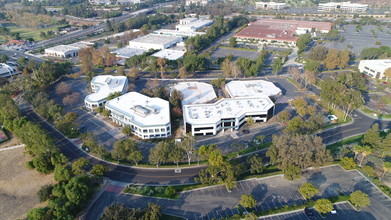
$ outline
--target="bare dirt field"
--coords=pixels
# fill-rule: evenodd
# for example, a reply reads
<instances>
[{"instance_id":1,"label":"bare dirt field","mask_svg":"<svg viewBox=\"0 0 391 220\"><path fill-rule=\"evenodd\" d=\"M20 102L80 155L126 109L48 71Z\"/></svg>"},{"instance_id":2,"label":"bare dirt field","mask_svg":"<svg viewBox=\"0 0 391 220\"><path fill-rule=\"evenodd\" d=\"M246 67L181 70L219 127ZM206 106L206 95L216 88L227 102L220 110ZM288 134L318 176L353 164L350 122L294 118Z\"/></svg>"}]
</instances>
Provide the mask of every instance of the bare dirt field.
<instances>
[{"instance_id":1,"label":"bare dirt field","mask_svg":"<svg viewBox=\"0 0 391 220\"><path fill-rule=\"evenodd\" d=\"M43 175L34 170L29 170L25 168L25 162L30 160L30 157L23 154L23 148L19 148L17 149L9 150L0 152L0 219L5 220L23 219L26 218L26 213L33 208L41 205L37 193L41 187L48 184L52 184L54 180L52 175Z\"/></svg>"}]
</instances>

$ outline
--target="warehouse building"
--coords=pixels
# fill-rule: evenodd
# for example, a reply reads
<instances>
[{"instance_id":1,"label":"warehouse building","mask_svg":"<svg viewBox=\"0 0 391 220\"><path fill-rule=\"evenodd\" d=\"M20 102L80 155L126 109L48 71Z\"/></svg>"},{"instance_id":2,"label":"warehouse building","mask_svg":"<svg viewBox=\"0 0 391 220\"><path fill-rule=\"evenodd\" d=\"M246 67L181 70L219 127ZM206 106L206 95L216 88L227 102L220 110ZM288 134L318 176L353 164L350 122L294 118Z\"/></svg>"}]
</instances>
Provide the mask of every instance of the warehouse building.
<instances>
[{"instance_id":1,"label":"warehouse building","mask_svg":"<svg viewBox=\"0 0 391 220\"><path fill-rule=\"evenodd\" d=\"M204 32L187 31L183 31L168 29L160 29L152 32L153 34L166 35L180 37L188 38L189 37L193 37L197 35L202 35L206 33Z\"/></svg>"},{"instance_id":2,"label":"warehouse building","mask_svg":"<svg viewBox=\"0 0 391 220\"><path fill-rule=\"evenodd\" d=\"M190 32L188 33L194 32L208 26L212 25L214 21L212 20L199 19L190 17L188 17L180 20L178 25L174 26L177 31L186 32Z\"/></svg>"},{"instance_id":3,"label":"warehouse building","mask_svg":"<svg viewBox=\"0 0 391 220\"><path fill-rule=\"evenodd\" d=\"M384 72L389 68L391 68L391 59L383 59L381 60L361 60L358 67L360 72L365 74L373 78L375 78L380 79L385 77Z\"/></svg>"},{"instance_id":4,"label":"warehouse building","mask_svg":"<svg viewBox=\"0 0 391 220\"><path fill-rule=\"evenodd\" d=\"M169 102L160 98L152 98L136 92L130 92L107 102L105 106L106 110L110 111L113 122L123 126L130 126L132 129L134 134L143 139L160 138L165 138L171 135L170 113Z\"/></svg>"},{"instance_id":5,"label":"warehouse building","mask_svg":"<svg viewBox=\"0 0 391 220\"><path fill-rule=\"evenodd\" d=\"M130 41L128 47L130 48L143 49L147 50L151 49L158 50L166 49L176 45L178 43L183 41L182 37L163 35L153 34L150 34L143 36Z\"/></svg>"},{"instance_id":6,"label":"warehouse building","mask_svg":"<svg viewBox=\"0 0 391 220\"><path fill-rule=\"evenodd\" d=\"M267 96L273 100L275 100L282 95L282 93L281 89L274 85L274 83L263 80L248 80L244 81L232 81L226 84L225 88L227 92L230 96L231 98L244 97L260 97Z\"/></svg>"},{"instance_id":7,"label":"warehouse building","mask_svg":"<svg viewBox=\"0 0 391 220\"><path fill-rule=\"evenodd\" d=\"M367 4L363 4L347 2L329 2L327 3L319 3L318 7L318 11L321 12L334 12L338 11L342 12L359 13L365 12L368 10L368 6Z\"/></svg>"},{"instance_id":8,"label":"warehouse building","mask_svg":"<svg viewBox=\"0 0 391 220\"><path fill-rule=\"evenodd\" d=\"M128 85L128 81L126 76L117 76L105 75L101 75L93 78L91 82L91 88L94 93L86 96L84 101L86 109L91 111L106 103L106 100L109 95L116 92L120 92L121 94L125 93Z\"/></svg>"},{"instance_id":9,"label":"warehouse building","mask_svg":"<svg viewBox=\"0 0 391 220\"><path fill-rule=\"evenodd\" d=\"M116 57L124 59L132 57L132 56L141 55L145 52L149 51L145 49L140 49L127 47L123 47L112 51L110 52L116 54Z\"/></svg>"},{"instance_id":10,"label":"warehouse building","mask_svg":"<svg viewBox=\"0 0 391 220\"><path fill-rule=\"evenodd\" d=\"M271 99L266 96L262 97L252 97L230 98L224 98L214 103L208 104L201 104L183 105L183 114L185 133L190 133L193 135L216 135L219 131L228 129L233 130L238 130L245 122L247 117L252 117L255 122L265 122L274 115L274 104Z\"/></svg>"},{"instance_id":11,"label":"warehouse building","mask_svg":"<svg viewBox=\"0 0 391 220\"><path fill-rule=\"evenodd\" d=\"M309 33L313 30L320 31L318 32L326 33L330 31L333 25L329 22L300 21L294 20L267 19L261 19L257 21L249 24L248 26L234 36L240 41L255 41L259 43L281 43L291 45L296 45L298 37L294 35L299 35Z\"/></svg>"},{"instance_id":12,"label":"warehouse building","mask_svg":"<svg viewBox=\"0 0 391 220\"><path fill-rule=\"evenodd\" d=\"M80 48L78 47L67 45L60 45L45 49L45 55L55 57L66 58L77 57L79 52Z\"/></svg>"},{"instance_id":13,"label":"warehouse building","mask_svg":"<svg viewBox=\"0 0 391 220\"><path fill-rule=\"evenodd\" d=\"M278 10L285 9L287 5L286 4L286 3L267 2L255 2L256 6L256 8L264 10Z\"/></svg>"},{"instance_id":14,"label":"warehouse building","mask_svg":"<svg viewBox=\"0 0 391 220\"><path fill-rule=\"evenodd\" d=\"M169 49L164 49L152 54L152 56L157 57L164 58L170 60L177 60L183 57L186 52L186 51L175 50Z\"/></svg>"},{"instance_id":15,"label":"warehouse building","mask_svg":"<svg viewBox=\"0 0 391 220\"><path fill-rule=\"evenodd\" d=\"M180 82L173 87L173 89L177 90L182 96L182 105L197 104L214 103L217 99L217 98L216 94L212 85L206 83L200 82Z\"/></svg>"}]
</instances>

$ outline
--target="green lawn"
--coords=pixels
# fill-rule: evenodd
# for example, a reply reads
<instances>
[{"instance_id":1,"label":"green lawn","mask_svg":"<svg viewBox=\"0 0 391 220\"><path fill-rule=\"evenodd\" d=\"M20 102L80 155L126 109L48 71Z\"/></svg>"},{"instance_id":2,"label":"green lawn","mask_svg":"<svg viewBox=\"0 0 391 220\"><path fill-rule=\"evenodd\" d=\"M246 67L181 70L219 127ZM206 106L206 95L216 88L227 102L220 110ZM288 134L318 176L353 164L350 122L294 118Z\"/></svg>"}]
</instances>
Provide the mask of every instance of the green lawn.
<instances>
[{"instance_id":1,"label":"green lawn","mask_svg":"<svg viewBox=\"0 0 391 220\"><path fill-rule=\"evenodd\" d=\"M44 40L40 37L40 32L42 31L46 32L50 30L55 31L57 31L58 26L51 27L45 28L36 29L32 28L24 28L13 26L9 27L7 28L9 28L11 32L19 32L22 39L25 39L31 37L36 41ZM4 42L7 41L6 37L2 35L0 35L0 42ZM11 39L11 37L8 37L8 39Z\"/></svg>"}]
</instances>

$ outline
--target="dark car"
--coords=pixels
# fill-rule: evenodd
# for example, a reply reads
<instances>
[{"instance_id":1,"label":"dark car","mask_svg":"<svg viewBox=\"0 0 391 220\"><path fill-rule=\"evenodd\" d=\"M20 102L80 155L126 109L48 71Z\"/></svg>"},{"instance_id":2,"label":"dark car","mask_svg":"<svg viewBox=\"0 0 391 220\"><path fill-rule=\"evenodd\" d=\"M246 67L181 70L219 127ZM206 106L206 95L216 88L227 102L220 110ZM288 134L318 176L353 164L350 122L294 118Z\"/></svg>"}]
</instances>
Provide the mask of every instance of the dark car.
<instances>
[{"instance_id":1,"label":"dark car","mask_svg":"<svg viewBox=\"0 0 391 220\"><path fill-rule=\"evenodd\" d=\"M311 219L314 219L314 214L313 210L309 209L310 208L305 208L304 210L306 215Z\"/></svg>"},{"instance_id":2,"label":"dark car","mask_svg":"<svg viewBox=\"0 0 391 220\"><path fill-rule=\"evenodd\" d=\"M249 134L251 132L249 130L245 129L241 131L243 132L241 133L245 134Z\"/></svg>"}]
</instances>

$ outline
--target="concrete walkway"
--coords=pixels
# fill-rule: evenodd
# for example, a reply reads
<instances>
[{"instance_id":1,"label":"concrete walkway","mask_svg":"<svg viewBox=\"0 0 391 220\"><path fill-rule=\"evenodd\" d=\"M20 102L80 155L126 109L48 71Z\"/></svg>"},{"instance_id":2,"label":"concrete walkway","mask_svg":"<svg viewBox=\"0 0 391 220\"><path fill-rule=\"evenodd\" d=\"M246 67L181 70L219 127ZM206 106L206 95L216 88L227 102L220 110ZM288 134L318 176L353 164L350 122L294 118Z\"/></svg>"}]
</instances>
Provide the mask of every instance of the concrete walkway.
<instances>
[{"instance_id":1,"label":"concrete walkway","mask_svg":"<svg viewBox=\"0 0 391 220\"><path fill-rule=\"evenodd\" d=\"M2 151L10 150L18 148L25 147L25 145L23 144L19 145L17 145L5 148L0 149L0 153Z\"/></svg>"}]
</instances>

